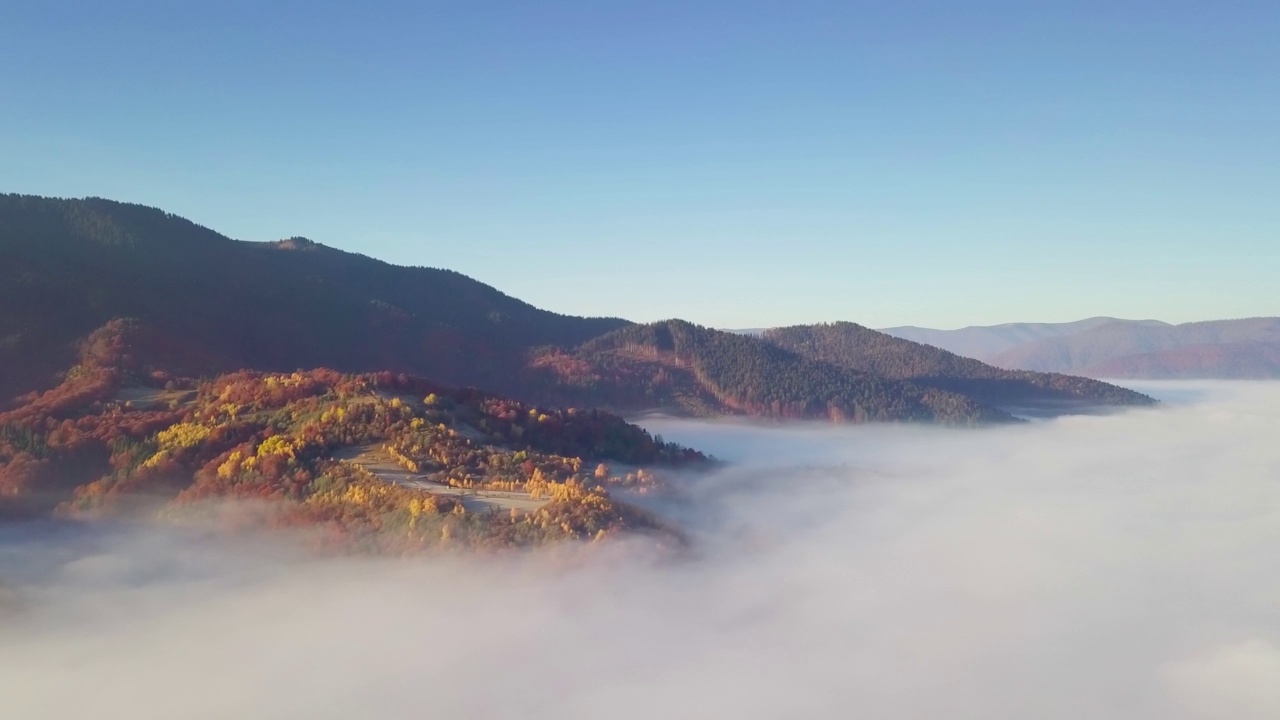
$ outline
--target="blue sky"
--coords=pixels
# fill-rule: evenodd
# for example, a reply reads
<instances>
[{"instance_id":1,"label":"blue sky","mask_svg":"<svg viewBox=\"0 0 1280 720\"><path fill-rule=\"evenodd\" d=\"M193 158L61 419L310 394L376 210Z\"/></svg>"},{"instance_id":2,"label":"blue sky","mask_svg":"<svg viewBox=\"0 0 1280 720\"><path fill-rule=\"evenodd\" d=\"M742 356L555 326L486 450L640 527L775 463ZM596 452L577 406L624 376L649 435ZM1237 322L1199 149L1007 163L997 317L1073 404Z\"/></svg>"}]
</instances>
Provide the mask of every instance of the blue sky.
<instances>
[{"instance_id":1,"label":"blue sky","mask_svg":"<svg viewBox=\"0 0 1280 720\"><path fill-rule=\"evenodd\" d=\"M403 264L454 268L553 311L649 320L676 316L726 328L846 319L878 326L910 323L943 327L1024 320L1060 321L1101 314L1177 321L1280 313L1280 3L1024 2L467 2L455 3L205 2L17 3L0 0L0 190L62 196L96 195L162 207L240 239L267 240L296 235Z\"/></svg>"}]
</instances>

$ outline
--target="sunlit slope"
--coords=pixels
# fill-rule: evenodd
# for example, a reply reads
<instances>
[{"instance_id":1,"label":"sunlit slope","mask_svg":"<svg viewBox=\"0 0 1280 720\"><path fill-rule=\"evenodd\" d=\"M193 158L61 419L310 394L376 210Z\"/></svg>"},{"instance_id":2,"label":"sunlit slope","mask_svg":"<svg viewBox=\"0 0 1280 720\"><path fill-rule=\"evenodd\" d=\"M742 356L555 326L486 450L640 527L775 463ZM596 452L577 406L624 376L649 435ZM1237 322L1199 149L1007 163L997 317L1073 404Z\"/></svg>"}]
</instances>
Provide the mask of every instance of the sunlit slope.
<instances>
[{"instance_id":1,"label":"sunlit slope","mask_svg":"<svg viewBox=\"0 0 1280 720\"><path fill-rule=\"evenodd\" d=\"M634 326L612 332L571 351L549 351L536 359L530 383L541 388L540 392L561 402L576 402L623 408L647 408L699 415L730 413L776 418L820 418L856 422L885 421L928 421L959 424L1011 421L1007 414L964 395L892 379L808 358L759 338L712 329L677 320Z\"/></svg>"},{"instance_id":2,"label":"sunlit slope","mask_svg":"<svg viewBox=\"0 0 1280 720\"><path fill-rule=\"evenodd\" d=\"M537 407L473 390L447 388L422 379L389 373L345 374L329 370L270 373L242 371L202 380L175 376L152 369L140 373L129 326L116 325L99 332L62 384L0 415L0 517L55 515L206 521L233 527L301 529L325 547L399 552L457 544L476 546L524 546L564 539L590 539L633 530L665 532L654 519L613 499L610 490L647 491L661 480L640 467L702 466L707 460L698 452L667 443L609 413Z\"/></svg>"}]
</instances>

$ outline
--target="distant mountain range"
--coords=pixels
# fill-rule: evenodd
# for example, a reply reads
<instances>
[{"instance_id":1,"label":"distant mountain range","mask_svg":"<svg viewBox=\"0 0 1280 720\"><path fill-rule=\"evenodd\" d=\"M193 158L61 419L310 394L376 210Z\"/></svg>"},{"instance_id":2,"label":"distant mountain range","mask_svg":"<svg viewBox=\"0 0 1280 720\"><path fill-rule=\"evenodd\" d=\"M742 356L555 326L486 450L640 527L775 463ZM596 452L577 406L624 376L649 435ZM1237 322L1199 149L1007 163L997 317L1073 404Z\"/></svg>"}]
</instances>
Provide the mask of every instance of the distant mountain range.
<instances>
[{"instance_id":1,"label":"distant mountain range","mask_svg":"<svg viewBox=\"0 0 1280 720\"><path fill-rule=\"evenodd\" d=\"M0 402L20 393L53 387L83 352L94 331L128 317L132 336L146 339L136 348L107 348L134 368L191 377L207 376L246 368L268 372L323 367L345 372L386 372L421 376L448 386L472 386L527 402L571 407L601 407L629 413L658 410L702 415L728 413L781 418L828 418L847 421L916 420L966 424L1012 420L1000 407L1055 402L1125 405L1151 403L1147 397L1096 381L1002 371L850 324L813 330L803 343L795 333L733 334L676 321L637 326L623 319L567 317L541 310L470 278L448 270L400 267L298 238L264 243L237 241L160 210L99 199L72 200L0 195Z\"/></svg>"},{"instance_id":2,"label":"distant mountain range","mask_svg":"<svg viewBox=\"0 0 1280 720\"><path fill-rule=\"evenodd\" d=\"M1169 325L1145 325L1129 323L1108 323L1073 334L1048 338L1003 351L990 360L996 365L1046 371L1073 372L1096 377L1197 378L1280 378L1280 318L1252 318Z\"/></svg>"},{"instance_id":3,"label":"distant mountain range","mask_svg":"<svg viewBox=\"0 0 1280 720\"><path fill-rule=\"evenodd\" d=\"M952 330L943 330L911 326L885 328L880 331L893 336L938 347L956 354L989 362L1004 352L1042 340L1074 334L1105 325L1117 323L1136 326L1168 326L1158 320L1125 320L1108 317L1094 317L1073 322L1061 323L1012 323L989 326L973 326Z\"/></svg>"},{"instance_id":4,"label":"distant mountain range","mask_svg":"<svg viewBox=\"0 0 1280 720\"><path fill-rule=\"evenodd\" d=\"M883 332L903 338L923 342L1002 367L1047 372L1072 373L1091 377L1171 379L1184 378L1261 379L1280 378L1280 318L1268 317L1200 322L1175 325L1153 320L1128 320L1100 317L1069 323L1019 323L948 330L909 327L889 328Z\"/></svg>"}]
</instances>

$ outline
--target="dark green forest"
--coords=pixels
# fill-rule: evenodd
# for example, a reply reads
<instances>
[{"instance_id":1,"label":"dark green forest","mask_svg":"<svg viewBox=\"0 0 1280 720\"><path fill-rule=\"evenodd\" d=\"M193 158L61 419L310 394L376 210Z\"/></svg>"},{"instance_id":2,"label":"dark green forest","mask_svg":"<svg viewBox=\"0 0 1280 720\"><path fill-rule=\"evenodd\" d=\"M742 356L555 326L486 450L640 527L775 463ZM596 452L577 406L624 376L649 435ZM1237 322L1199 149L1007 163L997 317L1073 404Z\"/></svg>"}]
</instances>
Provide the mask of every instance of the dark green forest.
<instances>
[{"instance_id":1,"label":"dark green forest","mask_svg":"<svg viewBox=\"0 0 1280 720\"><path fill-rule=\"evenodd\" d=\"M623 320L564 316L535 308L454 271L396 266L301 239L262 243L236 241L162 210L99 199L68 200L0 194L0 398L54 384L54 374L75 362L77 341L114 318L138 318L169 340L167 369L193 375L242 369L285 370L322 366L349 371L387 370L423 375L443 383L505 390L531 347L550 344L574 345L626 324Z\"/></svg>"},{"instance_id":2,"label":"dark green forest","mask_svg":"<svg viewBox=\"0 0 1280 720\"><path fill-rule=\"evenodd\" d=\"M146 350L137 370L189 377L209 376L245 369L280 372L322 367L348 373L389 372L420 376L450 387L474 387L524 401L563 407L602 407L625 413L659 410L691 415L738 414L777 418L824 418L839 422L932 421L959 424L1009 421L1009 415L994 406L1061 401L1127 405L1151 400L1105 383L1062 375L1004 371L927 346L899 340L850 323L775 330L760 338L723 332L677 320L639 326L620 319L565 316L541 310L450 270L400 267L298 238L272 242L238 241L161 210L95 198L76 200L4 195L0 197L0 409L15 404L19 395L56 386L95 331L126 319Z\"/></svg>"},{"instance_id":3,"label":"dark green forest","mask_svg":"<svg viewBox=\"0 0 1280 720\"><path fill-rule=\"evenodd\" d=\"M564 401L620 407L633 401L638 388L644 388L652 405L704 414L736 413L779 418L823 418L847 422L894 421L932 421L956 424L1011 421L1009 414L955 393L850 370L823 361L812 360L762 340L675 320L623 328L588 342L571 354L548 354L544 363L548 374L555 373L566 393ZM618 376L629 378L625 384L614 381Z\"/></svg>"},{"instance_id":4,"label":"dark green forest","mask_svg":"<svg viewBox=\"0 0 1280 720\"><path fill-rule=\"evenodd\" d=\"M910 381L917 385L963 394L988 404L1016 405L1040 402L1082 402L1115 405L1144 405L1153 402L1147 396L1097 380L1061 374L1002 369L928 345L898 338L849 322L778 328L764 331L763 339L810 359L831 363L847 369L870 373L884 378Z\"/></svg>"}]
</instances>

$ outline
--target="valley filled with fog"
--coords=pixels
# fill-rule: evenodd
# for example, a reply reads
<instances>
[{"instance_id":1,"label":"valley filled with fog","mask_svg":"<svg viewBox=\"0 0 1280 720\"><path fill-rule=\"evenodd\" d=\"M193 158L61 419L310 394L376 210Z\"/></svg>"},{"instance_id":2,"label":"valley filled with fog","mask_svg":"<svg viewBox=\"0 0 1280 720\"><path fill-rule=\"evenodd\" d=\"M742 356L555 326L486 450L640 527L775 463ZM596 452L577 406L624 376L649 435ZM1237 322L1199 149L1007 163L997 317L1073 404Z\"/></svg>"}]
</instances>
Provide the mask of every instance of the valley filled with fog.
<instances>
[{"instance_id":1,"label":"valley filled with fog","mask_svg":"<svg viewBox=\"0 0 1280 720\"><path fill-rule=\"evenodd\" d=\"M631 718L785 717L964 718L1280 718L1280 383L1130 383L1163 401L1160 407L978 430L902 425L757 424L650 419L647 429L725 460L722 470L685 477L675 498L643 498L638 502L684 529L690 548L681 555L659 554L644 540L519 553L383 560L327 560L169 529L34 523L0 529L0 687L8 718L432 717Z\"/></svg>"}]
</instances>

